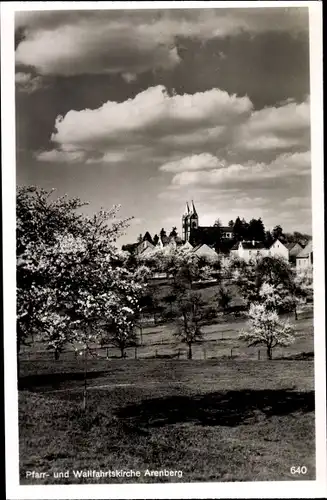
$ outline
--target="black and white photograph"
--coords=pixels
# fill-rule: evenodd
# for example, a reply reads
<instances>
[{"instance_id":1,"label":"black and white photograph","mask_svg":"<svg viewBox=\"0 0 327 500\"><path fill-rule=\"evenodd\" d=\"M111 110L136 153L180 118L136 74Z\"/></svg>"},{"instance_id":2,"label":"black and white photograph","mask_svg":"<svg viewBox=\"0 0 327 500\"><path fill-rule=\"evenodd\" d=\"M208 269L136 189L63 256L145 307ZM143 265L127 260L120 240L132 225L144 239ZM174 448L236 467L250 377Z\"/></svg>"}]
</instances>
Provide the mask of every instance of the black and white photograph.
<instances>
[{"instance_id":1,"label":"black and white photograph","mask_svg":"<svg viewBox=\"0 0 327 500\"><path fill-rule=\"evenodd\" d=\"M127 7L118 2L14 2L2 7L2 105L9 108L2 113L4 210L4 225L6 428L8 498L239 498L319 497L326 496L325 317L324 261L321 2L244 2L129 2Z\"/></svg>"}]
</instances>

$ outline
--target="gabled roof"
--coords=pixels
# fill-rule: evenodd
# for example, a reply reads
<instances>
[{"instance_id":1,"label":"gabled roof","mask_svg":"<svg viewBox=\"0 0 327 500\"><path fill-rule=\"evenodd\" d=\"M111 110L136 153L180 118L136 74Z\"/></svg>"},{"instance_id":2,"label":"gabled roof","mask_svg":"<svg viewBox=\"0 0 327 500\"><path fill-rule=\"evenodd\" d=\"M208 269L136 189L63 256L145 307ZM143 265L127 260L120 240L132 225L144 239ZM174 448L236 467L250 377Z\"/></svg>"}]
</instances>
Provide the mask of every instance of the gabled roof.
<instances>
[{"instance_id":1,"label":"gabled roof","mask_svg":"<svg viewBox=\"0 0 327 500\"><path fill-rule=\"evenodd\" d=\"M197 245L193 250L193 253L197 253L198 251L202 249L207 252L214 253L216 255L217 255L214 249L209 246L210 245L204 244L199 244L201 245Z\"/></svg>"},{"instance_id":2,"label":"gabled roof","mask_svg":"<svg viewBox=\"0 0 327 500\"><path fill-rule=\"evenodd\" d=\"M289 242L291 243L286 243L285 245L288 250L291 250L299 243L295 242Z\"/></svg>"},{"instance_id":3,"label":"gabled roof","mask_svg":"<svg viewBox=\"0 0 327 500\"><path fill-rule=\"evenodd\" d=\"M299 242L294 242L284 245L288 248L289 252L289 255L292 256L296 256L302 251L303 247Z\"/></svg>"},{"instance_id":4,"label":"gabled roof","mask_svg":"<svg viewBox=\"0 0 327 500\"><path fill-rule=\"evenodd\" d=\"M285 244L278 238L276 238L269 247L270 248L277 242L286 247L287 248Z\"/></svg>"},{"instance_id":5,"label":"gabled roof","mask_svg":"<svg viewBox=\"0 0 327 500\"><path fill-rule=\"evenodd\" d=\"M239 243L241 242L239 242L235 243L232 247L231 250L238 250L239 246Z\"/></svg>"},{"instance_id":6,"label":"gabled roof","mask_svg":"<svg viewBox=\"0 0 327 500\"><path fill-rule=\"evenodd\" d=\"M193 249L193 247L189 241L187 241L183 244L182 248L186 248Z\"/></svg>"},{"instance_id":7,"label":"gabled roof","mask_svg":"<svg viewBox=\"0 0 327 500\"><path fill-rule=\"evenodd\" d=\"M255 242L249 241L242 241L241 244L242 242L243 249L250 250L255 250L264 249L266 248L265 243L253 241Z\"/></svg>"},{"instance_id":8,"label":"gabled roof","mask_svg":"<svg viewBox=\"0 0 327 500\"><path fill-rule=\"evenodd\" d=\"M220 229L223 232L233 232L233 228L228 226L221 226Z\"/></svg>"},{"instance_id":9,"label":"gabled roof","mask_svg":"<svg viewBox=\"0 0 327 500\"><path fill-rule=\"evenodd\" d=\"M313 251L312 239L306 246L297 256L297 258L308 258Z\"/></svg>"}]
</instances>

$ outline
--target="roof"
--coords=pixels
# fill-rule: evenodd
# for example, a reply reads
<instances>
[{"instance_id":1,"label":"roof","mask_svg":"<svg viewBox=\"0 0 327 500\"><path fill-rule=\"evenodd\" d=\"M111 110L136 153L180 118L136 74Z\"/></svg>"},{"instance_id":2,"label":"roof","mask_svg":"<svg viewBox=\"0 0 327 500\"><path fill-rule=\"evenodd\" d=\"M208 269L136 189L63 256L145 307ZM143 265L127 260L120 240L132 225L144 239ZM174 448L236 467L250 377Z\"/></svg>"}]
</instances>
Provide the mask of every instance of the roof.
<instances>
[{"instance_id":1,"label":"roof","mask_svg":"<svg viewBox=\"0 0 327 500\"><path fill-rule=\"evenodd\" d=\"M312 241L310 241L306 246L297 256L297 258L306 258L310 256L310 255L313 251Z\"/></svg>"},{"instance_id":2,"label":"roof","mask_svg":"<svg viewBox=\"0 0 327 500\"><path fill-rule=\"evenodd\" d=\"M229 226L221 226L220 229L221 231L226 232L233 232L233 228Z\"/></svg>"},{"instance_id":3,"label":"roof","mask_svg":"<svg viewBox=\"0 0 327 500\"><path fill-rule=\"evenodd\" d=\"M216 254L215 250L208 245L206 244L199 244L193 249L193 253L197 253L198 251L202 249L206 252L210 251L210 254Z\"/></svg>"},{"instance_id":4,"label":"roof","mask_svg":"<svg viewBox=\"0 0 327 500\"><path fill-rule=\"evenodd\" d=\"M296 256L302 251L303 247L299 242L295 242L285 245L288 249L289 251L289 255L292 256Z\"/></svg>"},{"instance_id":5,"label":"roof","mask_svg":"<svg viewBox=\"0 0 327 500\"><path fill-rule=\"evenodd\" d=\"M259 242L253 241L255 242L249 241L242 241L241 244L242 242L243 249L250 250L254 249L253 250L257 249L257 250L266 248L265 244L261 242Z\"/></svg>"},{"instance_id":6,"label":"roof","mask_svg":"<svg viewBox=\"0 0 327 500\"><path fill-rule=\"evenodd\" d=\"M290 250L294 248L298 243L296 242L292 242L284 244L288 250Z\"/></svg>"}]
</instances>

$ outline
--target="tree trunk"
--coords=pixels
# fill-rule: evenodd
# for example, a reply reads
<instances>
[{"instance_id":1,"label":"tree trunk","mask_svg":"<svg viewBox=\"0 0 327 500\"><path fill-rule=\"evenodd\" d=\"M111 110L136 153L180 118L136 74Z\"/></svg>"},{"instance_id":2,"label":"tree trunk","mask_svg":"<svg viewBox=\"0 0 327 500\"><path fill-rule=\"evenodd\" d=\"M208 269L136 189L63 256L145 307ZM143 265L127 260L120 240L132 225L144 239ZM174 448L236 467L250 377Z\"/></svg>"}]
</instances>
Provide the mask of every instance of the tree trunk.
<instances>
[{"instance_id":1,"label":"tree trunk","mask_svg":"<svg viewBox=\"0 0 327 500\"><path fill-rule=\"evenodd\" d=\"M295 304L294 311L294 316L295 320L298 320L297 307Z\"/></svg>"},{"instance_id":2,"label":"tree trunk","mask_svg":"<svg viewBox=\"0 0 327 500\"><path fill-rule=\"evenodd\" d=\"M19 338L17 333L17 338L16 342L17 348L17 382L19 382L20 374L20 343Z\"/></svg>"},{"instance_id":3,"label":"tree trunk","mask_svg":"<svg viewBox=\"0 0 327 500\"><path fill-rule=\"evenodd\" d=\"M83 397L82 408L84 412L86 410L87 402L87 349L85 349L84 354L84 384Z\"/></svg>"},{"instance_id":4,"label":"tree trunk","mask_svg":"<svg viewBox=\"0 0 327 500\"><path fill-rule=\"evenodd\" d=\"M188 345L188 359L192 359L192 345L190 342Z\"/></svg>"},{"instance_id":5,"label":"tree trunk","mask_svg":"<svg viewBox=\"0 0 327 500\"><path fill-rule=\"evenodd\" d=\"M272 350L271 346L267 346L267 358L268 360L272 360Z\"/></svg>"},{"instance_id":6,"label":"tree trunk","mask_svg":"<svg viewBox=\"0 0 327 500\"><path fill-rule=\"evenodd\" d=\"M125 347L121 347L120 349L121 353L121 358L125 358Z\"/></svg>"},{"instance_id":7,"label":"tree trunk","mask_svg":"<svg viewBox=\"0 0 327 500\"><path fill-rule=\"evenodd\" d=\"M60 354L59 350L57 349L55 349L54 354L54 356L55 360L59 360Z\"/></svg>"}]
</instances>

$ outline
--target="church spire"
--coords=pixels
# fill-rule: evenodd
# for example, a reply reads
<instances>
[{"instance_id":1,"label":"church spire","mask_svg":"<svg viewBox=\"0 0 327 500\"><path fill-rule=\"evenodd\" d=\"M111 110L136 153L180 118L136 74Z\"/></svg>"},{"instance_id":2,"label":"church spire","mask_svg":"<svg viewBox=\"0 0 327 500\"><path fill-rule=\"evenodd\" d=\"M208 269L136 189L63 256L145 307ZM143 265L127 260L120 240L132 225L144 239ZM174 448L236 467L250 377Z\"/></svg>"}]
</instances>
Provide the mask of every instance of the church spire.
<instances>
[{"instance_id":1,"label":"church spire","mask_svg":"<svg viewBox=\"0 0 327 500\"><path fill-rule=\"evenodd\" d=\"M185 217L189 215L190 214L190 210L188 202L186 202L186 206L185 211L183 215Z\"/></svg>"},{"instance_id":2,"label":"church spire","mask_svg":"<svg viewBox=\"0 0 327 500\"><path fill-rule=\"evenodd\" d=\"M193 200L192 201L192 214L196 216L198 215L195 208Z\"/></svg>"}]
</instances>

